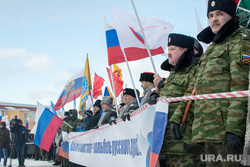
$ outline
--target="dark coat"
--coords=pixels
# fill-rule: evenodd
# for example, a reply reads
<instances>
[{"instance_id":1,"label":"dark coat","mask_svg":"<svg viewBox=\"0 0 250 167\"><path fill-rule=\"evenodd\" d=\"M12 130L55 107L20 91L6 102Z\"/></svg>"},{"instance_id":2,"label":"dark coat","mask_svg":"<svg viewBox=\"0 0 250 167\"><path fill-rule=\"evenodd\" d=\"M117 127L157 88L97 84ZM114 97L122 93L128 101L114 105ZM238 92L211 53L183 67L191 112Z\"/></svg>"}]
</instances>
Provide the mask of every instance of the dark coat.
<instances>
[{"instance_id":1,"label":"dark coat","mask_svg":"<svg viewBox=\"0 0 250 167\"><path fill-rule=\"evenodd\" d=\"M2 126L2 128L0 130L0 148L9 148L10 146L10 133L8 129L6 128L6 124L5 122L1 122Z\"/></svg>"},{"instance_id":2,"label":"dark coat","mask_svg":"<svg viewBox=\"0 0 250 167\"><path fill-rule=\"evenodd\" d=\"M101 116L104 117L100 119L98 124L102 125L107 124L108 124L112 117L116 119L117 117L117 113L112 108L108 108L110 109L105 110L103 115Z\"/></svg>"},{"instance_id":3,"label":"dark coat","mask_svg":"<svg viewBox=\"0 0 250 167\"><path fill-rule=\"evenodd\" d=\"M95 128L97 126L101 116L101 110L100 110L96 112L93 117L89 120L88 126L89 127L85 129L88 130Z\"/></svg>"}]
</instances>

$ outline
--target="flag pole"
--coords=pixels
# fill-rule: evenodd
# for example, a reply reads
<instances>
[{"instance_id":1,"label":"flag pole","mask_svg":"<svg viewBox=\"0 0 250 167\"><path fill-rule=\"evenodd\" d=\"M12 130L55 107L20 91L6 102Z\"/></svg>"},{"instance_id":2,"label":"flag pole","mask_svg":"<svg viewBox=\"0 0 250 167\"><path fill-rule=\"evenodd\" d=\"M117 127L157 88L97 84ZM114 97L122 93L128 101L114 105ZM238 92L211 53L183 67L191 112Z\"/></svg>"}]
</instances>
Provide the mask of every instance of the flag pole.
<instances>
[{"instance_id":1,"label":"flag pole","mask_svg":"<svg viewBox=\"0 0 250 167\"><path fill-rule=\"evenodd\" d=\"M115 86L114 85L113 72L111 64L110 66L110 70L112 81L113 93L114 91L115 104L118 115L121 114L119 112L118 105L116 97Z\"/></svg>"},{"instance_id":2,"label":"flag pole","mask_svg":"<svg viewBox=\"0 0 250 167\"><path fill-rule=\"evenodd\" d=\"M123 49L122 50L125 60L130 76L130 78L132 82L133 87L136 97L138 104L139 107L141 107L139 100L139 99L135 86L132 75L130 68L128 63L127 58Z\"/></svg>"},{"instance_id":3,"label":"flag pole","mask_svg":"<svg viewBox=\"0 0 250 167\"><path fill-rule=\"evenodd\" d=\"M145 34L144 33L141 23L139 17L137 13L137 11L134 4L133 0L131 0L132 5L134 9L137 20L143 36L147 50L148 53L150 58L151 63L153 67L153 69L155 73L156 75L157 73L157 72L153 61L151 53L149 49Z\"/></svg>"}]
</instances>

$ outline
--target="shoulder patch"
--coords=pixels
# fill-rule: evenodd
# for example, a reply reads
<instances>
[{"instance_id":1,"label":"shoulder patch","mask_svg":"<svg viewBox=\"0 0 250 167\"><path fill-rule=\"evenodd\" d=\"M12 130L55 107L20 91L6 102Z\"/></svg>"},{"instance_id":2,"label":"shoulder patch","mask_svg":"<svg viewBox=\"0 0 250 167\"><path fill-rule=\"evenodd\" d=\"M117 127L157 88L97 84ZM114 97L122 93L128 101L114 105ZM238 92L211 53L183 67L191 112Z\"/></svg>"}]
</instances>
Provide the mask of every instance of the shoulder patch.
<instances>
[{"instance_id":1,"label":"shoulder patch","mask_svg":"<svg viewBox=\"0 0 250 167\"><path fill-rule=\"evenodd\" d=\"M249 64L250 62L250 53L246 52L241 52L241 61L246 64Z\"/></svg>"}]
</instances>

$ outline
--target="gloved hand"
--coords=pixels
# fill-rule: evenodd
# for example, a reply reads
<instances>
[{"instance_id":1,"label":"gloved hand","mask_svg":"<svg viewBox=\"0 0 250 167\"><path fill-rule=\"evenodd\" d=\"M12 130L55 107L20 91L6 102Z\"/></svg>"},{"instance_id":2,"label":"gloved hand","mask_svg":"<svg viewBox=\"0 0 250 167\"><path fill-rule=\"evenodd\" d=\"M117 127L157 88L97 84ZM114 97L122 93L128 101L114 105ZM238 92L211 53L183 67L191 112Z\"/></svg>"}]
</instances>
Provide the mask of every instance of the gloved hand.
<instances>
[{"instance_id":1,"label":"gloved hand","mask_svg":"<svg viewBox=\"0 0 250 167\"><path fill-rule=\"evenodd\" d=\"M186 143L185 142L183 146L184 150L185 150L190 153L193 148L193 146Z\"/></svg>"},{"instance_id":2,"label":"gloved hand","mask_svg":"<svg viewBox=\"0 0 250 167\"><path fill-rule=\"evenodd\" d=\"M182 138L180 131L180 124L178 124L174 122L170 122L171 130L171 135L174 140L181 140Z\"/></svg>"},{"instance_id":3,"label":"gloved hand","mask_svg":"<svg viewBox=\"0 0 250 167\"><path fill-rule=\"evenodd\" d=\"M110 116L109 124L112 125L112 123L116 124L116 119L113 115L111 118Z\"/></svg>"},{"instance_id":4,"label":"gloved hand","mask_svg":"<svg viewBox=\"0 0 250 167\"><path fill-rule=\"evenodd\" d=\"M153 94L153 95L149 97L148 102L148 104L153 105L157 103L156 99L160 96L156 94Z\"/></svg>"},{"instance_id":5,"label":"gloved hand","mask_svg":"<svg viewBox=\"0 0 250 167\"><path fill-rule=\"evenodd\" d=\"M123 117L121 117L124 122L126 121L126 118L129 122L130 120L130 114L128 113L123 113L125 114L121 116Z\"/></svg>"},{"instance_id":6,"label":"gloved hand","mask_svg":"<svg viewBox=\"0 0 250 167\"><path fill-rule=\"evenodd\" d=\"M244 144L244 140L239 136L235 134L228 132L227 133L227 139L228 145L231 149L236 150L243 148Z\"/></svg>"}]
</instances>

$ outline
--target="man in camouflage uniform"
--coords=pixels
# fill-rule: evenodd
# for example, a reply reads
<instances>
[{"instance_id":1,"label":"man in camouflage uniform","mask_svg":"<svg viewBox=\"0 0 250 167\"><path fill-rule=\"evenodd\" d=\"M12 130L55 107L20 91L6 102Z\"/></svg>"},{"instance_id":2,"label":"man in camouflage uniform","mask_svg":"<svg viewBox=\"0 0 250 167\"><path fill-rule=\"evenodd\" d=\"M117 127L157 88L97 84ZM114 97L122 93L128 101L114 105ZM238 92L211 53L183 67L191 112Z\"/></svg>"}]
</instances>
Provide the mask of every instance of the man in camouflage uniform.
<instances>
[{"instance_id":1,"label":"man in camouflage uniform","mask_svg":"<svg viewBox=\"0 0 250 167\"><path fill-rule=\"evenodd\" d=\"M200 60L198 72L195 78L192 89L195 84L195 95L248 90L248 80L250 48L250 42L249 31L245 28L239 26L238 17L235 16L236 5L233 0L209 0L207 13L210 26L203 30L198 36L198 40L208 43L212 42ZM240 166L239 157L242 152L244 142L243 138L245 133L247 109L247 98L228 98L224 99L198 100L194 101L190 111L194 113L194 121L192 127L192 142L197 143L203 143L205 148L205 154L201 159L205 161L207 166L235 166ZM177 109L170 121L180 124L181 119L185 107L181 105L177 107L183 109ZM228 160L228 156L233 156L233 160ZM212 159L207 158L208 155L213 155ZM173 133L179 133L173 130Z\"/></svg>"},{"instance_id":2,"label":"man in camouflage uniform","mask_svg":"<svg viewBox=\"0 0 250 167\"><path fill-rule=\"evenodd\" d=\"M171 33L168 38L168 59L161 64L161 69L171 72L169 76L165 81L158 75L155 76L154 82L158 91L157 94L152 95L149 100L149 104L153 104L156 103L156 99L158 96L175 97L179 97L183 96L191 81L197 69L195 65L196 59L194 53L194 47L193 49L194 40L192 37L180 34ZM196 149L190 151L183 148L190 145L184 143L182 140L173 140L171 137L171 131L172 125L168 123L165 133L163 144L160 155L160 166L188 166L192 167L200 162L199 159L199 154ZM180 102L171 102L169 105L168 116L169 120L173 114L179 103ZM185 122L192 122L192 120L187 119L189 120Z\"/></svg>"}]
</instances>

